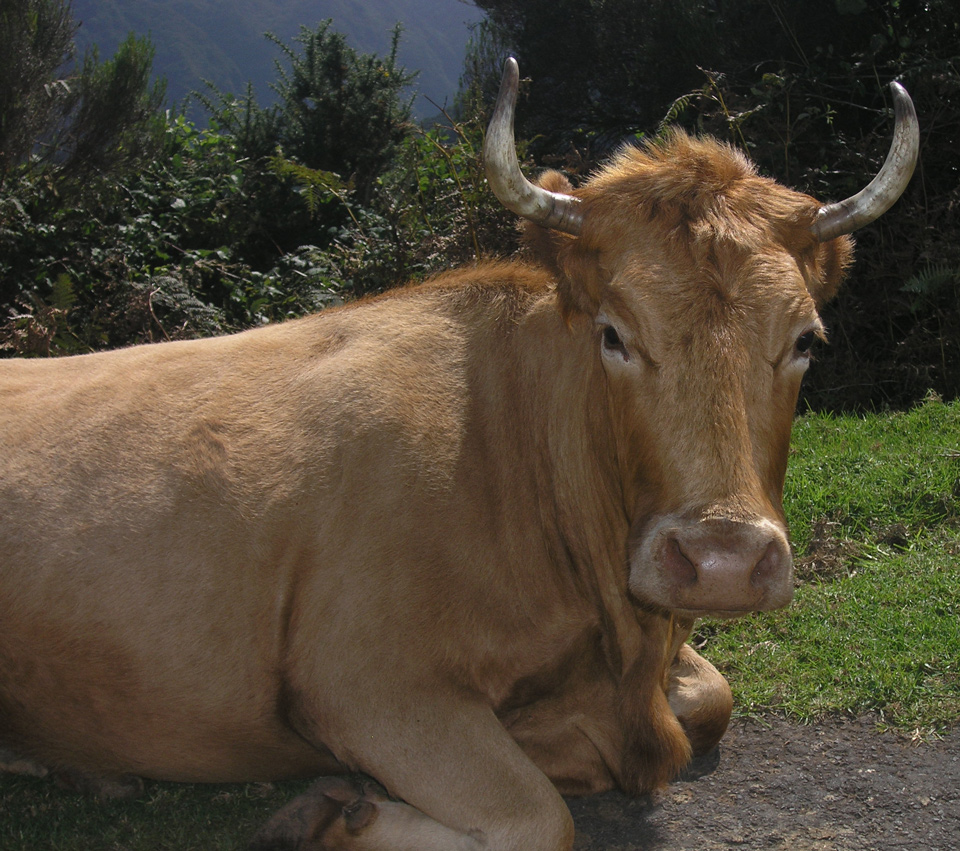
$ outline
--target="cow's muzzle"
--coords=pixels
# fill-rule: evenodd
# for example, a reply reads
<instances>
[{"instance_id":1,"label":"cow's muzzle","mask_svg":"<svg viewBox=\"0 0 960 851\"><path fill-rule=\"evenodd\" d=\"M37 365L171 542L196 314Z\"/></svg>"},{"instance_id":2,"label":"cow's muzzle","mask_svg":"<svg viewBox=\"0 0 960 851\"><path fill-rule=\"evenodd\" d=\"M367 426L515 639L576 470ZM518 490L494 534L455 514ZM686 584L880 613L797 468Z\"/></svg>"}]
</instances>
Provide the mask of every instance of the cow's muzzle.
<instances>
[{"instance_id":1,"label":"cow's muzzle","mask_svg":"<svg viewBox=\"0 0 960 851\"><path fill-rule=\"evenodd\" d=\"M776 609L789 603L793 594L793 571L791 554L785 530L780 524L764 519L732 520L715 517L692 521L681 516L660 517L641 539L631 559L630 589L639 599L684 615L733 617L750 612Z\"/></svg>"}]
</instances>

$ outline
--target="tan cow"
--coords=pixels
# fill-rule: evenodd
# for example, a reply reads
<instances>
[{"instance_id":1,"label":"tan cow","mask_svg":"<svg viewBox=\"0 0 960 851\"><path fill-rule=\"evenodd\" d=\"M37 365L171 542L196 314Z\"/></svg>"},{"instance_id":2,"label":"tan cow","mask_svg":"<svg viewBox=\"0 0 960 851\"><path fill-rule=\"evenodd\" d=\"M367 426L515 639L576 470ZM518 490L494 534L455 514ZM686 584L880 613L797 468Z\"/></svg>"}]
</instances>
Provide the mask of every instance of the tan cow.
<instances>
[{"instance_id":1,"label":"tan cow","mask_svg":"<svg viewBox=\"0 0 960 851\"><path fill-rule=\"evenodd\" d=\"M560 795L618 787L635 794L669 781L697 750L713 748L730 718L730 693L721 675L684 642L696 616L772 609L792 598L792 570L781 500L792 414L813 339L823 334L816 308L835 293L851 252L846 232L881 214L904 188L916 156L916 121L903 93L892 155L865 195L829 208L758 176L741 155L714 142L678 136L643 150L629 149L576 192L554 173L536 187L521 178L511 143L517 68L510 62L488 142L490 183L506 205L527 217L536 263L487 263L317 316L212 340L170 343L65 359L0 362L0 748L59 772L114 781L127 775L182 781L235 781L331 775L269 822L254 841L257 848L559 851L572 847L573 824ZM361 771L381 786L343 776Z\"/></svg>"}]
</instances>

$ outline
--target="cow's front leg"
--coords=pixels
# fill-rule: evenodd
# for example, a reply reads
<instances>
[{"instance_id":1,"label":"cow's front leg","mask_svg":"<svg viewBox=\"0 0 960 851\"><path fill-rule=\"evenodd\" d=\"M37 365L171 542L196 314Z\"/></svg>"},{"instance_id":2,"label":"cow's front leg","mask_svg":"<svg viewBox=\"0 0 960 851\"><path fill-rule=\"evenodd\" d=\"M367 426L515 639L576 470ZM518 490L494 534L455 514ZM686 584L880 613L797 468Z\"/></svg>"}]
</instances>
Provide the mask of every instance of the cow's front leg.
<instances>
[{"instance_id":1,"label":"cow's front leg","mask_svg":"<svg viewBox=\"0 0 960 851\"><path fill-rule=\"evenodd\" d=\"M256 836L252 848L258 851L507 851L570 851L573 839L572 817L557 790L512 740L489 707L459 698L445 702L423 696L397 702L397 711L342 726L335 732L337 756L380 781L395 801L369 787L341 778L325 778L278 813Z\"/></svg>"},{"instance_id":2,"label":"cow's front leg","mask_svg":"<svg viewBox=\"0 0 960 851\"><path fill-rule=\"evenodd\" d=\"M594 794L618 786L634 793L648 791L655 783L631 783L622 773L622 762L630 735L623 722L621 697L617 683L598 674L594 665L572 671L563 691L503 715L504 724L526 753L565 795ZM732 697L726 680L711 664L683 642L690 630L679 626L674 639L672 662L665 672L663 687L670 710L680 723L683 738L689 742L689 751L675 747L664 762L663 783L672 778L670 773L682 769L690 755L699 756L713 750L726 730L732 710ZM640 717L640 722L652 727L653 711L648 718ZM646 678L655 682L655 675L649 672Z\"/></svg>"}]
</instances>

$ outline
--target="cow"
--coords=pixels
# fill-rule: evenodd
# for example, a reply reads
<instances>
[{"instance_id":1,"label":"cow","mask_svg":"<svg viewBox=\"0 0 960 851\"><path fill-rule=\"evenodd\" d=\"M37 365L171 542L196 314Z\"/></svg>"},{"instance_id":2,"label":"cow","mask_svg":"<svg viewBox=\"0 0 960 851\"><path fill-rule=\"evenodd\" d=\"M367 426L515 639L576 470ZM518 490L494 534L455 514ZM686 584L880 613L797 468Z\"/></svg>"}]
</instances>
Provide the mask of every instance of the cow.
<instances>
[{"instance_id":1,"label":"cow","mask_svg":"<svg viewBox=\"0 0 960 851\"><path fill-rule=\"evenodd\" d=\"M321 777L257 832L252 848L569 851L573 825L562 796L618 788L637 795L669 782L694 755L715 747L733 707L726 679L686 641L697 618L776 609L793 596L792 563L781 500L793 411L814 340L825 333L817 309L835 294L851 258L850 232L877 218L905 189L918 153L917 121L907 94L895 85L896 129L890 155L870 185L851 199L827 206L760 176L742 155L715 141L674 133L664 141L625 149L577 190L552 171L533 184L520 171L512 141L518 70L510 59L485 143L487 179L502 204L525 219L530 260L485 262L313 316L214 339L165 343L60 359L0 361L0 747L5 758L115 788L138 777L196 783Z\"/></svg>"}]
</instances>

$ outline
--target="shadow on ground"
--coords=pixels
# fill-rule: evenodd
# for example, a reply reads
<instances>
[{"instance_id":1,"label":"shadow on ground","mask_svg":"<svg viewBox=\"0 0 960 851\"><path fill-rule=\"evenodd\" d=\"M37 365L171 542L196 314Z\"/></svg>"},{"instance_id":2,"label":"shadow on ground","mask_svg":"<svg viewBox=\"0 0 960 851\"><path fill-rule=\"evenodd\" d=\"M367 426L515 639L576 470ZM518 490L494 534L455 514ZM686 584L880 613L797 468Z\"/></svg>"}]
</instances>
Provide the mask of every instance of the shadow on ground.
<instances>
[{"instance_id":1,"label":"shadow on ground","mask_svg":"<svg viewBox=\"0 0 960 851\"><path fill-rule=\"evenodd\" d=\"M721 849L817 851L960 851L960 729L939 740L916 744L903 735L877 732L875 719L827 720L805 727L775 718L735 721L717 752L698 762L687 776L652 796L633 800L616 793L569 800L577 829L575 851L717 851Z\"/></svg>"}]
</instances>

